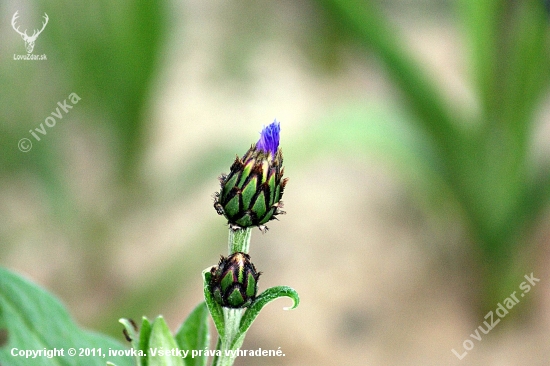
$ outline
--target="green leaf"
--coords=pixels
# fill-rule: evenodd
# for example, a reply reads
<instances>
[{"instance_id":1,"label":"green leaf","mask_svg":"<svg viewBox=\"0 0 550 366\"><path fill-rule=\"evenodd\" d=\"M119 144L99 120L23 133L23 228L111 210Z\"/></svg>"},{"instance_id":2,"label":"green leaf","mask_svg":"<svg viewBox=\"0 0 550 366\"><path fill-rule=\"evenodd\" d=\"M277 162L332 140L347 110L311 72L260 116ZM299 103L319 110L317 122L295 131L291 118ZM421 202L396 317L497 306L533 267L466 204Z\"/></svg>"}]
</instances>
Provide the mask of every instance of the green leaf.
<instances>
[{"instance_id":1,"label":"green leaf","mask_svg":"<svg viewBox=\"0 0 550 366\"><path fill-rule=\"evenodd\" d=\"M150 321L144 316L142 319L142 325L140 330L139 347L138 349L143 351L143 355L147 355L152 328ZM142 366L148 366L148 361L149 361L147 356L141 356L141 362Z\"/></svg>"},{"instance_id":2,"label":"green leaf","mask_svg":"<svg viewBox=\"0 0 550 366\"><path fill-rule=\"evenodd\" d=\"M137 351L142 351L142 355L137 354L136 361L138 366L147 366L148 364L147 352L149 344L149 340L151 333L151 325L149 320L143 316L141 329L137 329L137 326L132 320L123 318L118 321L123 324L129 337L131 338L131 343L133 348Z\"/></svg>"},{"instance_id":3,"label":"green leaf","mask_svg":"<svg viewBox=\"0 0 550 366\"><path fill-rule=\"evenodd\" d=\"M194 309L182 325L175 335L175 339L180 349L192 351L193 350L203 350L209 348L210 336L208 326L208 309L206 303L202 302ZM184 359L185 366L206 366L208 357L202 354L193 358L188 354Z\"/></svg>"},{"instance_id":4,"label":"green leaf","mask_svg":"<svg viewBox=\"0 0 550 366\"><path fill-rule=\"evenodd\" d=\"M293 300L293 307L285 307L284 310L291 310L296 308L299 304L299 295L295 290L287 286L277 286L268 289L261 293L250 306L246 311L241 319L239 331L238 331L232 344L231 349L234 350L240 347L248 330L264 306L275 299L286 296Z\"/></svg>"},{"instance_id":5,"label":"green leaf","mask_svg":"<svg viewBox=\"0 0 550 366\"><path fill-rule=\"evenodd\" d=\"M211 277L210 268L208 268L203 271L204 288L204 292L205 302L211 315L217 330L220 337L223 338L225 332L224 327L224 320L222 307L216 302L211 293L209 285Z\"/></svg>"},{"instance_id":6,"label":"green leaf","mask_svg":"<svg viewBox=\"0 0 550 366\"><path fill-rule=\"evenodd\" d=\"M159 316L155 320L152 326L149 342L149 351L147 354L149 366L184 366L183 359L178 355L172 354L167 351L178 348L177 344L170 331L163 317Z\"/></svg>"},{"instance_id":7,"label":"green leaf","mask_svg":"<svg viewBox=\"0 0 550 366\"><path fill-rule=\"evenodd\" d=\"M122 318L118 320L124 327L129 338L133 349L138 350L140 349L140 332L138 328L137 330L137 325L131 319ZM136 356L136 362L138 366L145 366L144 361L143 363L140 356Z\"/></svg>"},{"instance_id":8,"label":"green leaf","mask_svg":"<svg viewBox=\"0 0 550 366\"><path fill-rule=\"evenodd\" d=\"M473 75L475 89L483 110L494 109L497 105L495 104L498 99L498 73L502 71L502 62L499 63L499 52L502 53L503 34L498 29L504 24L503 19L506 13L505 8L508 5L498 0L462 0L457 3L459 11L463 18L464 25L463 29L465 30L470 65Z\"/></svg>"},{"instance_id":9,"label":"green leaf","mask_svg":"<svg viewBox=\"0 0 550 366\"><path fill-rule=\"evenodd\" d=\"M529 148L531 140L531 132L537 107L547 89L549 72L548 71L548 43L550 39L548 29L548 14L545 12L543 2L530 0L518 3L515 9L515 15L512 23L507 26L514 30L510 36L509 53L506 58L507 75L499 75L501 79L506 79L502 82L503 88L498 94L502 96L502 100L497 109L501 114L501 118L510 126L512 130L508 138L515 139L521 144L520 152L525 153ZM519 164L524 165L524 161Z\"/></svg>"},{"instance_id":10,"label":"green leaf","mask_svg":"<svg viewBox=\"0 0 550 366\"><path fill-rule=\"evenodd\" d=\"M118 350L125 350L124 346L112 338L78 328L60 302L45 290L32 283L5 269L0 268L0 328L7 328L8 342L0 348L0 365L22 366L37 365L43 366L56 365L99 365L104 366L108 360L120 366L128 366L132 365L131 357L121 356L108 356L109 349ZM51 358L43 357L29 358L11 356L12 348L23 350L64 349L63 355ZM96 349L96 356L79 357L80 349ZM76 351L76 356L69 356L67 351L73 347ZM105 357L98 355L97 348L100 348Z\"/></svg>"}]
</instances>

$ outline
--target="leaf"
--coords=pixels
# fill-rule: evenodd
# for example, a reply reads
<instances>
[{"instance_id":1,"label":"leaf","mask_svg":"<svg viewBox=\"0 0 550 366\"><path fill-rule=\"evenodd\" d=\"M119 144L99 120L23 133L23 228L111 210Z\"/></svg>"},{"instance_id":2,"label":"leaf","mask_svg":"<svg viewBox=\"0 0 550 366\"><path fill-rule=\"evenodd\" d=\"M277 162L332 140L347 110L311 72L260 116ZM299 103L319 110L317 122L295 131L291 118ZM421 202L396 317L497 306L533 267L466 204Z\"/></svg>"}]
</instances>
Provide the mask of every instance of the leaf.
<instances>
[{"instance_id":1,"label":"leaf","mask_svg":"<svg viewBox=\"0 0 550 366\"><path fill-rule=\"evenodd\" d=\"M285 296L291 298L293 301L293 307L285 307L284 310L291 310L296 308L299 304L299 295L295 290L287 286L276 286L266 290L260 294L245 312L241 320L239 330L236 335L230 350L236 350L241 346L247 331L265 305L278 298Z\"/></svg>"},{"instance_id":2,"label":"leaf","mask_svg":"<svg viewBox=\"0 0 550 366\"><path fill-rule=\"evenodd\" d=\"M137 329L137 326L132 320L123 318L118 321L123 324L129 337L131 338L131 343L133 348L137 351L142 350L143 355L147 354L148 343L151 332L151 327L150 323L146 317L143 317L142 325L141 329ZM138 366L147 366L148 361L146 356L142 356L138 354L136 357L136 361Z\"/></svg>"},{"instance_id":3,"label":"leaf","mask_svg":"<svg viewBox=\"0 0 550 366\"><path fill-rule=\"evenodd\" d=\"M142 326L140 330L139 350L142 350L144 355L146 355L148 350L150 337L152 329L150 321L144 316L142 320ZM141 359L141 362L143 366L148 366L148 360L147 356L143 356Z\"/></svg>"},{"instance_id":4,"label":"leaf","mask_svg":"<svg viewBox=\"0 0 550 366\"><path fill-rule=\"evenodd\" d=\"M139 349L139 330L135 324L131 319L122 318L118 320L124 327L126 332L125 337L127 335L130 339L131 346L135 349ZM139 358L138 361L139 363Z\"/></svg>"},{"instance_id":5,"label":"leaf","mask_svg":"<svg viewBox=\"0 0 550 366\"><path fill-rule=\"evenodd\" d=\"M108 356L109 349L116 350L125 350L124 346L112 338L78 328L65 309L57 299L43 289L23 278L5 269L0 268L0 327L7 329L7 343L0 347L0 365L22 366L37 365L43 366L56 365L99 365L103 366L109 361L119 366L128 366L132 365L131 357L121 356ZM28 358L11 356L12 348L23 350L64 349L63 355L51 358L44 357ZM80 348L95 349L101 348L105 358L98 355L85 357L79 357ZM77 352L75 357L69 356L67 351L73 347Z\"/></svg>"},{"instance_id":6,"label":"leaf","mask_svg":"<svg viewBox=\"0 0 550 366\"><path fill-rule=\"evenodd\" d=\"M503 35L499 34L498 27L503 24L504 8L507 5L500 1L488 0L462 0L457 3L459 12L462 16L463 20L469 56L470 68L473 74L473 83L482 109L494 108L498 95L498 73L502 71L502 62L499 63L499 52L503 51L502 42Z\"/></svg>"},{"instance_id":7,"label":"leaf","mask_svg":"<svg viewBox=\"0 0 550 366\"><path fill-rule=\"evenodd\" d=\"M173 349L177 349L177 345L163 317L159 316L155 320L152 326L151 333L149 340L148 365L151 366L184 366L181 356L169 353L169 351Z\"/></svg>"},{"instance_id":8,"label":"leaf","mask_svg":"<svg viewBox=\"0 0 550 366\"><path fill-rule=\"evenodd\" d=\"M188 350L191 352L184 359L185 366L206 366L208 357L202 354L193 358L191 354L192 350L203 350L209 348L210 336L208 326L208 316L209 312L206 303L202 302L194 309L182 325L175 335L175 339L180 349L184 350Z\"/></svg>"},{"instance_id":9,"label":"leaf","mask_svg":"<svg viewBox=\"0 0 550 366\"><path fill-rule=\"evenodd\" d=\"M503 87L498 94L502 96L501 102L498 106L497 111L501 112L501 117L512 129L509 138L518 140L522 145L522 150L528 149L531 141L531 133L534 120L534 115L548 85L548 43L549 39L548 26L548 14L544 11L542 1L525 1L517 4L513 21L508 26L513 29L510 38L509 54L506 58L507 75L498 75L504 80Z\"/></svg>"},{"instance_id":10,"label":"leaf","mask_svg":"<svg viewBox=\"0 0 550 366\"><path fill-rule=\"evenodd\" d=\"M211 276L210 269L212 268L208 268L203 271L204 289L204 295L206 304L211 315L217 330L220 338L223 338L225 333L224 320L223 311L221 305L218 304L213 297L210 291L209 284Z\"/></svg>"}]
</instances>

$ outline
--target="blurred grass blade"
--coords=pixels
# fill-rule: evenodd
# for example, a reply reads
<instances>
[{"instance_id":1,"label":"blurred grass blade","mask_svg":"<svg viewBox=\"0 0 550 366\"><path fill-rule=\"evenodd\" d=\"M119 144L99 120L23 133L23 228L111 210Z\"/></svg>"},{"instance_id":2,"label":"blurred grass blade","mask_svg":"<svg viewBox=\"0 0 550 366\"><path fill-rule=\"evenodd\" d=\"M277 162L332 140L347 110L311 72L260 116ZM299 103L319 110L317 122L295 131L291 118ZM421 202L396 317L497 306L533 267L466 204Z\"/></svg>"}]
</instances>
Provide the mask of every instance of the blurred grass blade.
<instances>
[{"instance_id":1,"label":"blurred grass blade","mask_svg":"<svg viewBox=\"0 0 550 366\"><path fill-rule=\"evenodd\" d=\"M498 81L497 77L499 69L502 64L499 60L499 47L502 40L499 29L503 12L504 2L500 0L462 0L458 2L459 7L459 11L462 15L464 24L464 31L466 32L469 50L470 67L472 71L477 97L480 99L483 115L494 109L497 95L496 90Z\"/></svg>"},{"instance_id":2,"label":"blurred grass blade","mask_svg":"<svg viewBox=\"0 0 550 366\"><path fill-rule=\"evenodd\" d=\"M541 100L543 91L548 90L549 72L548 61L550 54L550 32L548 15L545 11L541 1L526 0L517 3L514 9L514 19L508 26L513 29L510 39L506 78L506 82L504 86L504 97L506 98L497 110L501 111L502 117L506 125L510 126L511 131L510 136L516 140L518 144L517 150L527 152L531 136L530 133L537 105Z\"/></svg>"},{"instance_id":3,"label":"blurred grass blade","mask_svg":"<svg viewBox=\"0 0 550 366\"><path fill-rule=\"evenodd\" d=\"M118 163L117 170L123 176L133 173L143 150L143 136L146 123L147 100L151 97L152 81L160 61L160 51L164 43L167 27L167 19L166 2L159 0L133 0L122 2L113 2L105 0L98 0L93 2L62 1L48 11L50 18L60 20L50 22L48 29L54 59L59 60L59 67L68 78L66 87L78 93L89 107L94 123L99 123L111 133L113 151Z\"/></svg>"},{"instance_id":4,"label":"blurred grass blade","mask_svg":"<svg viewBox=\"0 0 550 366\"><path fill-rule=\"evenodd\" d=\"M383 15L370 1L346 0L322 0L321 2L337 18L341 20L341 25L349 30L360 44L373 50L387 68L387 72L403 93L408 102L410 107L419 118L414 121L421 124L425 131L433 137L434 142L443 155L449 155L458 147L462 133L456 120L462 121L458 111L451 115L450 105L441 98L442 92L423 70L425 69L409 55L404 44L400 42L394 31L388 26L388 22Z\"/></svg>"}]
</instances>

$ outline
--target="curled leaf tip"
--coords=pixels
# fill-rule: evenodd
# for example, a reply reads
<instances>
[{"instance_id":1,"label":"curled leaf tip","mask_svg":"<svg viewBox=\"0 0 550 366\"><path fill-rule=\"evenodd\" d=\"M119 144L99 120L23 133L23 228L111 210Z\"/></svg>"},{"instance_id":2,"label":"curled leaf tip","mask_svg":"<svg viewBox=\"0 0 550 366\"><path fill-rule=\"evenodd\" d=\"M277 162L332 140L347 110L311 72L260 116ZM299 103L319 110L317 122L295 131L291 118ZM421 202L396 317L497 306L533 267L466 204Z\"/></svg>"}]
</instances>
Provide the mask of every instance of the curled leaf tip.
<instances>
[{"instance_id":1,"label":"curled leaf tip","mask_svg":"<svg viewBox=\"0 0 550 366\"><path fill-rule=\"evenodd\" d=\"M297 308L299 303L299 301L297 301L293 298L292 297L293 303L293 305L292 306L284 307L283 306L283 310L292 310Z\"/></svg>"}]
</instances>

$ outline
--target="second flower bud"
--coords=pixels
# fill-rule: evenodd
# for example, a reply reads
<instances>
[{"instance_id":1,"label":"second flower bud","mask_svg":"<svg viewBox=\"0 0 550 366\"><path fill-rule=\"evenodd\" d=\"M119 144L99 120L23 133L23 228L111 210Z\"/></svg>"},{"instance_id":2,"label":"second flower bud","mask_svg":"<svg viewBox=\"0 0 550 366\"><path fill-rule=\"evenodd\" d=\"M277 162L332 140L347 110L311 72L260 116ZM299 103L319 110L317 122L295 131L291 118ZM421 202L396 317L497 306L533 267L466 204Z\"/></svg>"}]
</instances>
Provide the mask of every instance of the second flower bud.
<instances>
[{"instance_id":1,"label":"second flower bud","mask_svg":"<svg viewBox=\"0 0 550 366\"><path fill-rule=\"evenodd\" d=\"M251 263L249 254L241 252L237 252L229 256L221 258L219 264L211 269L211 273L210 290L215 300L222 306L232 308L241 308L249 306L256 297L257 289L257 282L261 273L256 271L255 266Z\"/></svg>"}]
</instances>

